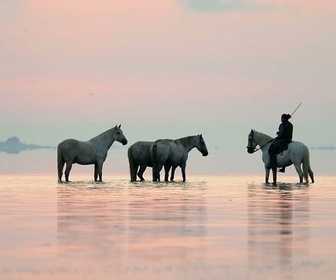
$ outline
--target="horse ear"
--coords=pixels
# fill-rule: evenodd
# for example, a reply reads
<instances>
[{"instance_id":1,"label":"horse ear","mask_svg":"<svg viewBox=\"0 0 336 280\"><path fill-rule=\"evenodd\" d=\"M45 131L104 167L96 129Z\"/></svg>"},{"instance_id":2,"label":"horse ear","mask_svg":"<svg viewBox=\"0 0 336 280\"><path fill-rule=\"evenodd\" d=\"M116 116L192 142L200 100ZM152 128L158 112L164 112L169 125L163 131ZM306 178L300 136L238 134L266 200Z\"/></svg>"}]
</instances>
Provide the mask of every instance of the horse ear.
<instances>
[{"instance_id":1,"label":"horse ear","mask_svg":"<svg viewBox=\"0 0 336 280\"><path fill-rule=\"evenodd\" d=\"M115 128L117 128L117 125L115 125Z\"/></svg>"},{"instance_id":2,"label":"horse ear","mask_svg":"<svg viewBox=\"0 0 336 280\"><path fill-rule=\"evenodd\" d=\"M121 128L121 124L117 127L120 128Z\"/></svg>"}]
</instances>

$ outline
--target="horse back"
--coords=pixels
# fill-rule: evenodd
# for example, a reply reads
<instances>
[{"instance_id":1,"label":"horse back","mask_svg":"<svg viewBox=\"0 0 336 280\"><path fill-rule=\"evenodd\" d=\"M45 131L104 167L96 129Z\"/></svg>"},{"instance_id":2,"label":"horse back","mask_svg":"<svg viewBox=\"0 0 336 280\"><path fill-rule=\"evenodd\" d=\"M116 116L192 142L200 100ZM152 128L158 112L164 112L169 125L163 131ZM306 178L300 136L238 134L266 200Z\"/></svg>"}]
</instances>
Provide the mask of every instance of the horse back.
<instances>
[{"instance_id":1,"label":"horse back","mask_svg":"<svg viewBox=\"0 0 336 280\"><path fill-rule=\"evenodd\" d=\"M305 152L306 149L308 149L306 145L304 143L296 141L293 141L288 144L288 148L280 153L278 156L280 156L280 158L287 159L294 163L296 162L298 163L302 162Z\"/></svg>"},{"instance_id":2,"label":"horse back","mask_svg":"<svg viewBox=\"0 0 336 280\"><path fill-rule=\"evenodd\" d=\"M96 153L91 145L90 146L87 142L79 141L75 139L69 139L62 141L58 146L58 154L67 162L69 161L74 163L87 164L91 164L95 162L97 158L96 157Z\"/></svg>"},{"instance_id":3,"label":"horse back","mask_svg":"<svg viewBox=\"0 0 336 280\"><path fill-rule=\"evenodd\" d=\"M302 153L304 149L307 146L303 143L298 141L293 141L288 144L287 150L292 153L294 152L298 152Z\"/></svg>"}]
</instances>

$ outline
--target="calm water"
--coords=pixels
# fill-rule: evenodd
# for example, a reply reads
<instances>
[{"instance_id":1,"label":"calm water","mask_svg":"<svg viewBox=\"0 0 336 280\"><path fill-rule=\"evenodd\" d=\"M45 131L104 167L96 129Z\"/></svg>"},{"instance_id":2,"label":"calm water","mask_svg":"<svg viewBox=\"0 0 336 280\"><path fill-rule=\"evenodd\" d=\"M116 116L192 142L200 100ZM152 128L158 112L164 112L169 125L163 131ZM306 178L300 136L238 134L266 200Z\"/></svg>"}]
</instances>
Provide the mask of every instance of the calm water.
<instances>
[{"instance_id":1,"label":"calm water","mask_svg":"<svg viewBox=\"0 0 336 280\"><path fill-rule=\"evenodd\" d=\"M0 279L184 279L336 279L336 176L317 176L316 183L309 186L296 185L297 176L281 175L279 180L286 181L275 188L262 185L263 174L215 177L190 175L187 183L130 183L127 175L106 177L104 183L92 183L90 175L73 174L73 179L78 181L66 184L58 184L54 175L0 175L0 218L1 224L0 247Z\"/></svg>"}]
</instances>

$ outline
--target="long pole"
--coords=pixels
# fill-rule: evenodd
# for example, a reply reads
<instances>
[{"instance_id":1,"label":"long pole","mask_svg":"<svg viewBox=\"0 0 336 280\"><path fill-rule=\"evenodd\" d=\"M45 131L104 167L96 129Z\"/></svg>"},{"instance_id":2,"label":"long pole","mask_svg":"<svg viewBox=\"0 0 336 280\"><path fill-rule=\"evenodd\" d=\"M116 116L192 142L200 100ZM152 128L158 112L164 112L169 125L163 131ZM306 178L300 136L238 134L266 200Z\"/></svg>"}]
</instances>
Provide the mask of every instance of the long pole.
<instances>
[{"instance_id":1,"label":"long pole","mask_svg":"<svg viewBox=\"0 0 336 280\"><path fill-rule=\"evenodd\" d=\"M302 102L300 102L300 103L296 108L291 115L291 118L294 114L302 104Z\"/></svg>"}]
</instances>

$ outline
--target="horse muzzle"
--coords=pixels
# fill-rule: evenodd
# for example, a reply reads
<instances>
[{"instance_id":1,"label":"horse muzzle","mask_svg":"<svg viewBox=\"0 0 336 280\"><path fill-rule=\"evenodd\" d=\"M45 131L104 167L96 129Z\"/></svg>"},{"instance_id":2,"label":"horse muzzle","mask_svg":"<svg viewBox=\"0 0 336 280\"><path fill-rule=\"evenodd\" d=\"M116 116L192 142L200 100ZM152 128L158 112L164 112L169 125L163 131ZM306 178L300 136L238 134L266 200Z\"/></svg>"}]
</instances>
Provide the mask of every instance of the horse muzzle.
<instances>
[{"instance_id":1,"label":"horse muzzle","mask_svg":"<svg viewBox=\"0 0 336 280\"><path fill-rule=\"evenodd\" d=\"M202 156L208 156L208 152L204 152L203 154L202 152Z\"/></svg>"},{"instance_id":2,"label":"horse muzzle","mask_svg":"<svg viewBox=\"0 0 336 280\"><path fill-rule=\"evenodd\" d=\"M128 143L127 139L124 139L121 143L124 145L126 145Z\"/></svg>"},{"instance_id":3,"label":"horse muzzle","mask_svg":"<svg viewBox=\"0 0 336 280\"><path fill-rule=\"evenodd\" d=\"M255 150L255 149L251 147L247 147L247 151L249 154L253 154Z\"/></svg>"}]
</instances>

